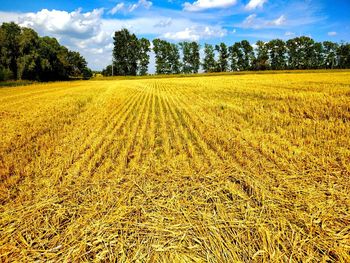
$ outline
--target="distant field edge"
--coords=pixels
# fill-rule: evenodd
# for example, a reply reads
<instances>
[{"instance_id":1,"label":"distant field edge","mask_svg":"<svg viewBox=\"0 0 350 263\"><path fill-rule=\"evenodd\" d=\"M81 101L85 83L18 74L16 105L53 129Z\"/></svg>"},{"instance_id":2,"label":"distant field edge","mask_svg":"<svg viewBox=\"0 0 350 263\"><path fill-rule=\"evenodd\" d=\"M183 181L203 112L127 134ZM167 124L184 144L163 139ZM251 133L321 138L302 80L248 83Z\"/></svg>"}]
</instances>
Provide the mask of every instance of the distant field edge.
<instances>
[{"instance_id":1,"label":"distant field edge","mask_svg":"<svg viewBox=\"0 0 350 263\"><path fill-rule=\"evenodd\" d=\"M350 73L350 69L317 69L313 70L276 70L254 71L246 71L224 72L209 73L187 74L171 74L157 75L135 76L117 76L109 77L97 76L91 80L114 80L137 79L147 79L168 78L176 78L197 77L201 77L224 76L247 75L251 75L258 74L256 75L265 74L292 74L315 73L337 73L341 72L346 73Z\"/></svg>"}]
</instances>

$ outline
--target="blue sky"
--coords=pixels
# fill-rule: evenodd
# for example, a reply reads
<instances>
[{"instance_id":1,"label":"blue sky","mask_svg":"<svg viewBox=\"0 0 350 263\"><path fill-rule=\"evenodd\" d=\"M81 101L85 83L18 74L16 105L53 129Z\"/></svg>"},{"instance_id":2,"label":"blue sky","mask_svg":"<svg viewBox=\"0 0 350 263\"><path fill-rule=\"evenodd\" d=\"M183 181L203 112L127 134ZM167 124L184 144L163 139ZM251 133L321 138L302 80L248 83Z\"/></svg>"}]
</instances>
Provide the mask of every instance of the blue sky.
<instances>
[{"instance_id":1,"label":"blue sky","mask_svg":"<svg viewBox=\"0 0 350 263\"><path fill-rule=\"evenodd\" d=\"M152 39L158 37L173 42L192 40L214 44L221 42L229 44L245 39L249 40L253 44L258 40L266 41L276 38L287 39L302 35L310 36L317 41L331 40L336 42L345 41L350 42L350 0L321 0L317 1L311 0L207 0L189 1L170 0L166 1L138 0L127 1L119 0L90 0L68 1L46 0L39 1L3 0L0 7L0 22L15 21L21 25L33 28L41 35L49 35L57 38L60 43L80 52L87 60L92 69L101 69L110 63L113 32L125 27L139 36L143 36ZM152 73L154 65L153 55L150 67Z\"/></svg>"}]
</instances>

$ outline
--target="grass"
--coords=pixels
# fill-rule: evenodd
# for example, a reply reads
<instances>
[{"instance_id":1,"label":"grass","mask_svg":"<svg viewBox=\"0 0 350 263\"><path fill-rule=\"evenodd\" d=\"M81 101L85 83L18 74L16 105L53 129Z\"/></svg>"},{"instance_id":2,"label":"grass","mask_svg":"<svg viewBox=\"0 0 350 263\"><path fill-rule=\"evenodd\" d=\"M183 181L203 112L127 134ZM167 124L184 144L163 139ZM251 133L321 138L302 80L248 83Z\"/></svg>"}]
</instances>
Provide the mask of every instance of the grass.
<instances>
[{"instance_id":1,"label":"grass","mask_svg":"<svg viewBox=\"0 0 350 263\"><path fill-rule=\"evenodd\" d=\"M32 85L17 89L4 88L0 90L0 261L115 262L248 262L350 262L350 162L350 72L337 72L305 72L273 74L253 74L176 78L95 80Z\"/></svg>"}]
</instances>

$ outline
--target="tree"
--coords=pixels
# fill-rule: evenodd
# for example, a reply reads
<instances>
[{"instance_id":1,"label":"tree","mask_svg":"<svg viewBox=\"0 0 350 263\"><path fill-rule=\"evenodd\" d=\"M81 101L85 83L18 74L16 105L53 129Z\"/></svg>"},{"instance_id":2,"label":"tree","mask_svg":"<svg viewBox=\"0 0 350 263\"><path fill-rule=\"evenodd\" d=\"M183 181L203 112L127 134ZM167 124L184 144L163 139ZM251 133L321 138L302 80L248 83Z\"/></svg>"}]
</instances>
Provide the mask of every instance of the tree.
<instances>
[{"instance_id":1,"label":"tree","mask_svg":"<svg viewBox=\"0 0 350 263\"><path fill-rule=\"evenodd\" d=\"M170 69L168 72L168 74L179 74L181 71L180 54L178 46L175 44L171 44L167 43L167 53L168 51L167 61Z\"/></svg>"},{"instance_id":2,"label":"tree","mask_svg":"<svg viewBox=\"0 0 350 263\"><path fill-rule=\"evenodd\" d=\"M264 70L268 69L269 65L268 64L269 55L268 57L268 44L262 41L258 41L256 42L257 50L256 48L257 55L255 60L254 61L253 65L253 69L258 70Z\"/></svg>"},{"instance_id":3,"label":"tree","mask_svg":"<svg viewBox=\"0 0 350 263\"><path fill-rule=\"evenodd\" d=\"M1 59L1 64L4 69L11 72L8 77L17 79L18 71L17 61L19 57L20 49L20 45L19 41L21 32L21 28L15 23L11 22L12 23L3 23L0 28L1 32Z\"/></svg>"},{"instance_id":4,"label":"tree","mask_svg":"<svg viewBox=\"0 0 350 263\"><path fill-rule=\"evenodd\" d=\"M107 76L112 76L112 65L108 65L105 69L102 70L101 74L106 77Z\"/></svg>"},{"instance_id":5,"label":"tree","mask_svg":"<svg viewBox=\"0 0 350 263\"><path fill-rule=\"evenodd\" d=\"M146 75L148 70L149 59L150 59L149 53L151 50L150 46L150 42L148 39L142 38L139 41L139 47L138 66L138 71L139 75Z\"/></svg>"},{"instance_id":6,"label":"tree","mask_svg":"<svg viewBox=\"0 0 350 263\"><path fill-rule=\"evenodd\" d=\"M154 39L153 42L153 51L155 52L156 62L156 73L159 74L176 74L180 73L181 70L180 55L178 46L176 44L172 44L164 40L158 39Z\"/></svg>"},{"instance_id":7,"label":"tree","mask_svg":"<svg viewBox=\"0 0 350 263\"><path fill-rule=\"evenodd\" d=\"M313 46L313 49L311 61L311 68L318 69L324 68L323 67L325 63L324 62L325 57L324 56L324 49L322 43L318 42L315 42Z\"/></svg>"},{"instance_id":8,"label":"tree","mask_svg":"<svg viewBox=\"0 0 350 263\"><path fill-rule=\"evenodd\" d=\"M226 72L228 69L228 61L229 55L227 47L225 43L220 43L220 45L216 45L215 49L219 54L219 56L217 64L217 71L222 72Z\"/></svg>"},{"instance_id":9,"label":"tree","mask_svg":"<svg viewBox=\"0 0 350 263\"><path fill-rule=\"evenodd\" d=\"M307 69L312 68L313 63L314 51L314 42L315 41L310 38L305 36L301 36L287 41L288 55L289 57L288 62L289 68L294 69Z\"/></svg>"},{"instance_id":10,"label":"tree","mask_svg":"<svg viewBox=\"0 0 350 263\"><path fill-rule=\"evenodd\" d=\"M70 51L59 43L55 38L45 37L41 37L32 29L20 27L14 23L3 23L0 27L0 80L15 79L23 79L43 81L67 79L70 77L80 77L87 68L87 64L84 58L77 52Z\"/></svg>"},{"instance_id":11,"label":"tree","mask_svg":"<svg viewBox=\"0 0 350 263\"><path fill-rule=\"evenodd\" d=\"M93 74L92 70L86 67L82 70L82 75L84 80L86 80L90 79L93 75Z\"/></svg>"},{"instance_id":12,"label":"tree","mask_svg":"<svg viewBox=\"0 0 350 263\"><path fill-rule=\"evenodd\" d=\"M241 48L241 44L240 42L236 42L231 46L229 48L229 56L230 60L231 68L232 71L236 71L243 70L244 59L244 55L242 50Z\"/></svg>"},{"instance_id":13,"label":"tree","mask_svg":"<svg viewBox=\"0 0 350 263\"><path fill-rule=\"evenodd\" d=\"M193 73L198 73L200 65L200 56L199 51L200 47L198 43L196 42L181 42L180 45L181 48L183 53L182 72L186 74Z\"/></svg>"},{"instance_id":14,"label":"tree","mask_svg":"<svg viewBox=\"0 0 350 263\"><path fill-rule=\"evenodd\" d=\"M40 60L38 52L39 47L40 43L38 34L34 30L27 28L22 28L20 37L19 38L19 56L17 59L17 79L39 80L38 67L38 61Z\"/></svg>"},{"instance_id":15,"label":"tree","mask_svg":"<svg viewBox=\"0 0 350 263\"><path fill-rule=\"evenodd\" d=\"M276 70L281 70L286 68L286 52L287 54L286 44L283 40L279 39L276 39L269 41L267 45L268 49L270 63L271 69Z\"/></svg>"},{"instance_id":16,"label":"tree","mask_svg":"<svg viewBox=\"0 0 350 263\"><path fill-rule=\"evenodd\" d=\"M216 68L215 53L214 47L213 46L209 44L205 44L204 48L204 52L205 56L202 64L203 68L206 73L211 72L215 72Z\"/></svg>"},{"instance_id":17,"label":"tree","mask_svg":"<svg viewBox=\"0 0 350 263\"><path fill-rule=\"evenodd\" d=\"M348 43L341 43L337 50L338 61L338 65L340 69L350 68L350 44Z\"/></svg>"},{"instance_id":18,"label":"tree","mask_svg":"<svg viewBox=\"0 0 350 263\"><path fill-rule=\"evenodd\" d=\"M241 43L241 47L244 55L243 58L243 70L249 70L251 66L253 61L254 61L254 55L253 48L247 40L242 40Z\"/></svg>"},{"instance_id":19,"label":"tree","mask_svg":"<svg viewBox=\"0 0 350 263\"><path fill-rule=\"evenodd\" d=\"M327 68L333 69L333 68L337 67L337 53L338 47L339 47L337 43L334 43L330 41L324 41L323 43L324 61L324 67Z\"/></svg>"},{"instance_id":20,"label":"tree","mask_svg":"<svg viewBox=\"0 0 350 263\"><path fill-rule=\"evenodd\" d=\"M123 29L119 31L116 31L113 39L114 41L114 46L113 53L114 63L115 75L131 75L135 76L137 74L138 66L139 44L138 40L135 34L131 34L127 29Z\"/></svg>"}]
</instances>

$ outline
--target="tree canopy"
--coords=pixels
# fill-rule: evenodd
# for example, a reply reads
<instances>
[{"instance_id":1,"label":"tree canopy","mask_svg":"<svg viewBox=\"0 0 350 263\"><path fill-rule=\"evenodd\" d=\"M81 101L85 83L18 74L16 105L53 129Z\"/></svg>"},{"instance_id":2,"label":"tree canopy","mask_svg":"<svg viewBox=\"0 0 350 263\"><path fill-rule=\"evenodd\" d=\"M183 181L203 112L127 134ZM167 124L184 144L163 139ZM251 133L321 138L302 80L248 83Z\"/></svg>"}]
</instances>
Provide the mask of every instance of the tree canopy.
<instances>
[{"instance_id":1,"label":"tree canopy","mask_svg":"<svg viewBox=\"0 0 350 263\"><path fill-rule=\"evenodd\" d=\"M40 37L33 29L22 27L12 22L10 23L3 23L0 27L0 80L19 80L23 79L28 80L44 81L65 80L78 77L89 78L91 70L87 68L87 62L78 52L72 51L61 45L55 38L47 37Z\"/></svg>"}]
</instances>

